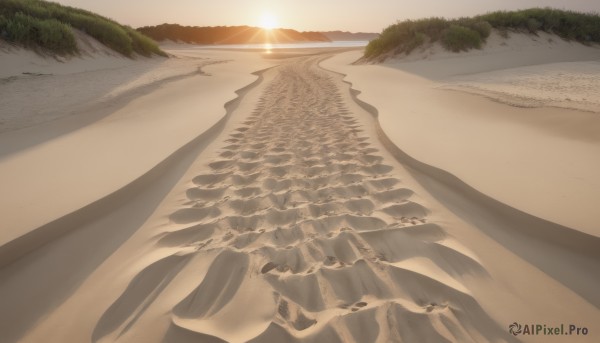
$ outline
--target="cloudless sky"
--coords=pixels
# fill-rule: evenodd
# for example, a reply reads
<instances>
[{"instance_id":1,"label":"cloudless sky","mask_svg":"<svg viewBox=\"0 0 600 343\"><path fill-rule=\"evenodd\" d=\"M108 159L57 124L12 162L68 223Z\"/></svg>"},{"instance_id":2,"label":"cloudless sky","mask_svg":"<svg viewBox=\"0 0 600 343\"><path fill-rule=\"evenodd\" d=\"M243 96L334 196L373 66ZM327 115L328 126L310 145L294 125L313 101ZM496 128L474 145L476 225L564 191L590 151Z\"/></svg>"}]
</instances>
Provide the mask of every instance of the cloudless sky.
<instances>
[{"instance_id":1,"label":"cloudless sky","mask_svg":"<svg viewBox=\"0 0 600 343\"><path fill-rule=\"evenodd\" d=\"M550 7L600 13L600 0L211 0L129 0L53 0L60 3L89 10L113 19L121 23L135 27L165 23L174 23L197 26L242 25L261 26L267 17L279 27L291 28L302 31L324 31L333 30L377 32L399 20L438 16L449 18L474 15L496 10L509 10L536 7Z\"/></svg>"}]
</instances>

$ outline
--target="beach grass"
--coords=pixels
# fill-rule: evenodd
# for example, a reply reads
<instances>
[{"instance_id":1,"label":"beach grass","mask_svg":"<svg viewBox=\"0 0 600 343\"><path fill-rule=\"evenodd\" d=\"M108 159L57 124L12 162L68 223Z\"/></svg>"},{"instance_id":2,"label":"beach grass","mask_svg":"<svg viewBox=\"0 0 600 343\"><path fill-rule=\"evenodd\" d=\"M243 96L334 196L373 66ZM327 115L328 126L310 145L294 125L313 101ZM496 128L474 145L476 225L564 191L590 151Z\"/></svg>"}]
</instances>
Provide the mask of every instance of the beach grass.
<instances>
[{"instance_id":1,"label":"beach grass","mask_svg":"<svg viewBox=\"0 0 600 343\"><path fill-rule=\"evenodd\" d=\"M72 29L77 29L89 35L108 47L120 53L125 56L130 57L135 53L145 56L157 55L166 56L154 41L133 29L122 25L112 20L88 11L41 0L1 0L0 5L0 38L27 48L45 50L57 54L74 54L78 52L75 36Z\"/></svg>"},{"instance_id":2,"label":"beach grass","mask_svg":"<svg viewBox=\"0 0 600 343\"><path fill-rule=\"evenodd\" d=\"M372 58L391 52L395 54L409 53L416 48L428 42L440 42L445 49L456 52L481 48L493 29L506 33L510 31L525 32L534 34L541 31L555 34L565 39L578 41L585 44L600 43L600 15L593 13L584 13L546 8L534 8L518 11L498 11L476 16L450 20L436 17L417 20L408 20L396 23L384 29L378 38L370 41L365 50L365 57Z\"/></svg>"}]
</instances>

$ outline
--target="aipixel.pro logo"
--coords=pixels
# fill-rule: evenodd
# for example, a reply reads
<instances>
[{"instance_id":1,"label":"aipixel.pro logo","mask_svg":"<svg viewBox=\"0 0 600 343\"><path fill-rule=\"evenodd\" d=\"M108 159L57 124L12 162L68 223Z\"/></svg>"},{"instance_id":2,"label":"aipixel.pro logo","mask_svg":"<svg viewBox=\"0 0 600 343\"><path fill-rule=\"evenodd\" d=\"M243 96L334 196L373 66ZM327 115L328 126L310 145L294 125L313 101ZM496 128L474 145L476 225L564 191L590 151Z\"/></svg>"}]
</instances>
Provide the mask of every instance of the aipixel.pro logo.
<instances>
[{"instance_id":1,"label":"aipixel.pro logo","mask_svg":"<svg viewBox=\"0 0 600 343\"><path fill-rule=\"evenodd\" d=\"M520 323L514 322L508 327L510 334L515 336L520 335L535 335L552 336L550 335L559 336L566 336L571 335L580 336L578 335L584 336L588 335L589 331L587 327L582 327L572 324L567 325L563 324L556 326L551 326L544 324L525 324L521 325Z\"/></svg>"}]
</instances>

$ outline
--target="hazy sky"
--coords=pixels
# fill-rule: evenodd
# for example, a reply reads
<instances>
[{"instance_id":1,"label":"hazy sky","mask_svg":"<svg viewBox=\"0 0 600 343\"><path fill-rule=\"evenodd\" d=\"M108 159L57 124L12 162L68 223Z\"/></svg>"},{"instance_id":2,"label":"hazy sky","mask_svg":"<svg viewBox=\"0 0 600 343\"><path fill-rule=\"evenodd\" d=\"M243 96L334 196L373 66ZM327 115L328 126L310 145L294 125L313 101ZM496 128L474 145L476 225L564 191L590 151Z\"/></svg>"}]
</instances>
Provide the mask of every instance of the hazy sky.
<instances>
[{"instance_id":1,"label":"hazy sky","mask_svg":"<svg viewBox=\"0 0 600 343\"><path fill-rule=\"evenodd\" d=\"M215 0L211 1L201 0L129 0L53 0L60 3L86 9L135 27L165 23L178 23L184 25L206 26L229 25L242 25L261 26L267 18L275 22L276 26L303 30L337 30L379 32L384 28L398 20L436 16L449 17L469 16L495 10L505 10L535 7L550 7L600 13L600 0Z\"/></svg>"}]
</instances>

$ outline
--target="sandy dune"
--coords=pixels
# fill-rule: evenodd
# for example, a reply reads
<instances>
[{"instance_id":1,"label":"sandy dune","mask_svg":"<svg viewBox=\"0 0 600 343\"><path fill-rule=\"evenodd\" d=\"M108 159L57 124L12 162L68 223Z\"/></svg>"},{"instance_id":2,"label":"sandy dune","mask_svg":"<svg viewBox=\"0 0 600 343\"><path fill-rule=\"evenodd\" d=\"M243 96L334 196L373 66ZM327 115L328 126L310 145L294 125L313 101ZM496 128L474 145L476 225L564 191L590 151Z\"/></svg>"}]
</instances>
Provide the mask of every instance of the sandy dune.
<instances>
[{"instance_id":1,"label":"sandy dune","mask_svg":"<svg viewBox=\"0 0 600 343\"><path fill-rule=\"evenodd\" d=\"M154 146L154 160L136 168L150 170L127 185L109 184L115 192L90 204L49 223L61 235L38 235L28 254L2 254L0 274L0 330L6 342L226 342L518 342L506 329L511 322L573 323L593 329L599 317L600 238L524 213L476 190L446 171L421 163L395 144L398 138L376 116L378 103L364 103L343 79L349 77L327 70L354 55L325 53L319 55L268 60L270 67L252 75L248 69L239 69L236 80L245 72L245 85L233 104L212 115L218 119L207 125L190 114L178 117L190 130L176 140L179 129ZM116 119L115 126L133 132L132 125L145 123L144 115L133 116L124 108L119 116L105 118L131 117L128 126ZM184 88L196 89L195 77L171 83L176 91L169 95L176 101ZM103 126L101 121L72 132L75 144ZM140 131L152 139L168 121L156 114L156 122ZM106 162L116 171L129 163L123 158ZM80 188L97 182L82 172ZM583 342L597 342L597 332L577 339ZM132 149L135 159L149 153L141 147ZM138 105L148 110L152 100L146 97ZM142 142L152 141L138 132L135 137ZM53 139L36 148L52 146ZM18 151L15 158L30 152ZM97 144L92 151L104 151ZM115 142L126 145L123 137Z\"/></svg>"},{"instance_id":2,"label":"sandy dune","mask_svg":"<svg viewBox=\"0 0 600 343\"><path fill-rule=\"evenodd\" d=\"M0 134L0 187L5 195L0 198L0 214L10 225L0 232L0 244L3 245L43 225L81 208L122 188L146 173L174 152L221 121L235 106L223 105L237 98L236 91L258 79L252 72L274 65L256 56L241 52L201 53L190 57L182 50L177 59L152 61L130 61L125 65L117 64L108 69L101 63L95 66L92 59L78 62L87 65L83 71L77 63L69 70L57 70L57 63L50 63L37 71L49 74L41 79L20 76L0 86L4 95L1 116L7 123L4 128L19 127ZM34 114L34 120L27 120L28 116L12 121L17 109ZM66 197L55 197L61 189L71 189ZM45 95L28 100L32 93ZM26 190L35 190L35 198Z\"/></svg>"},{"instance_id":3,"label":"sandy dune","mask_svg":"<svg viewBox=\"0 0 600 343\"><path fill-rule=\"evenodd\" d=\"M376 107L382 127L395 145L418 160L450 172L485 194L533 215L595 235L600 236L595 207L600 201L600 160L596 157L600 152L600 118L595 110L600 102L600 94L596 91L600 77L595 66L600 59L600 48L561 40L541 33L537 36L512 33L509 40L493 34L485 49L456 54L438 51L442 48L437 46L404 58L391 59L380 65L349 65L362 55L357 51L341 54L323 63L326 68L348 75L345 79L361 92L359 98Z\"/></svg>"}]
</instances>

